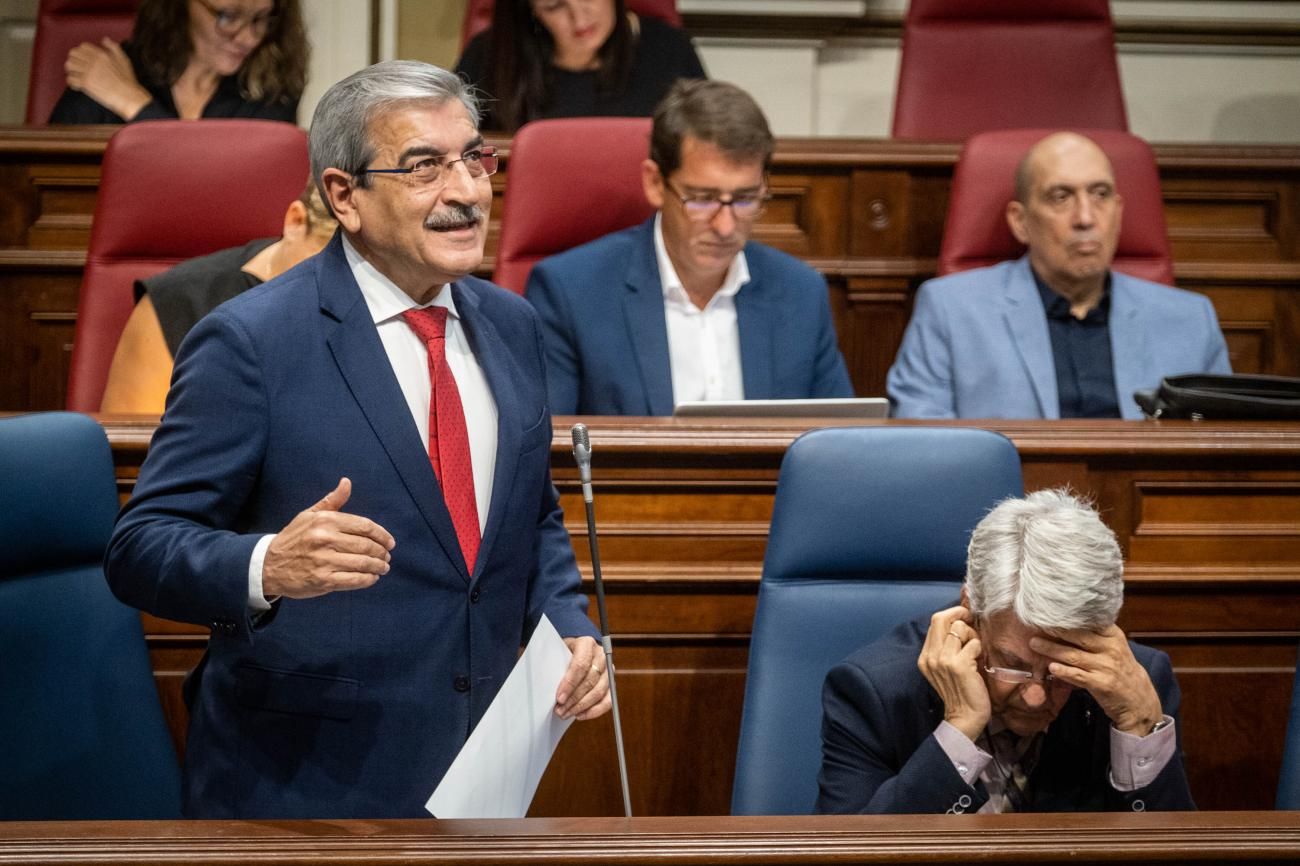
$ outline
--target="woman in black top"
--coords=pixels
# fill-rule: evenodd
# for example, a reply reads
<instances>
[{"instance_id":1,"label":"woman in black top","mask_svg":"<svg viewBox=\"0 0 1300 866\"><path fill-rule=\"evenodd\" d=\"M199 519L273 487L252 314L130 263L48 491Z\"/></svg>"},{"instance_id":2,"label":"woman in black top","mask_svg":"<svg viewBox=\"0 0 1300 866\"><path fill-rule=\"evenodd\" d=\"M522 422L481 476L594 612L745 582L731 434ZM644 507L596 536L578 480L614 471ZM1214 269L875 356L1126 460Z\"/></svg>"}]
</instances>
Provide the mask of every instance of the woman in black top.
<instances>
[{"instance_id":1,"label":"woman in black top","mask_svg":"<svg viewBox=\"0 0 1300 866\"><path fill-rule=\"evenodd\" d=\"M257 118L294 122L305 81L309 53L298 0L141 0L131 39L121 45L107 38L72 48L65 65L68 86L49 117L52 124L120 123L146 119Z\"/></svg>"},{"instance_id":2,"label":"woman in black top","mask_svg":"<svg viewBox=\"0 0 1300 866\"><path fill-rule=\"evenodd\" d=\"M584 116L650 116L673 82L680 78L705 78L705 72L686 34L658 20L640 17L626 10L624 0L496 0L492 27L474 38L466 47L455 71L487 93L481 127L512 132L528 121L541 118Z\"/></svg>"}]
</instances>

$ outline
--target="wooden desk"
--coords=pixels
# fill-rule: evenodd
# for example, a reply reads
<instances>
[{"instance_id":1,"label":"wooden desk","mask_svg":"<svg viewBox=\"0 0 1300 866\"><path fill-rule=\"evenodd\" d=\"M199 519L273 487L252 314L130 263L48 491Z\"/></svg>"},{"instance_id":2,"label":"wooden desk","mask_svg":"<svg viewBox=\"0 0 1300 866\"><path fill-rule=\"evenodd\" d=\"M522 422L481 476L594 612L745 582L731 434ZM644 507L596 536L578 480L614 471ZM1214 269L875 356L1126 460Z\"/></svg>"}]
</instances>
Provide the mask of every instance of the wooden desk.
<instances>
[{"instance_id":1,"label":"wooden desk","mask_svg":"<svg viewBox=\"0 0 1300 866\"><path fill-rule=\"evenodd\" d=\"M0 823L0 866L43 866L47 864L102 864L106 866L200 862L209 866L303 863L402 864L406 866L460 866L467 863L514 864L657 864L661 866L779 864L988 864L1110 864L1114 866L1161 863L1292 864L1300 860L1300 822L1293 813L1262 812L966 816L883 816L529 819L520 821L369 821Z\"/></svg>"},{"instance_id":2,"label":"wooden desk","mask_svg":"<svg viewBox=\"0 0 1300 866\"><path fill-rule=\"evenodd\" d=\"M951 174L959 149L957 144L861 139L787 139L779 142L771 174L772 201L755 231L756 238L807 260L827 277L840 342L857 390L862 395L883 394L885 377L909 317L915 288L933 273L939 248ZM1156 145L1178 284L1207 294L1215 303L1237 371L1300 375L1300 146ZM63 407L80 280L103 149L114 128L34 129L0 126L0 335L0 409L43 409ZM507 160L492 182L498 200L507 181L509 140L499 140ZM482 273L490 275L498 235L493 225Z\"/></svg>"},{"instance_id":3,"label":"wooden desk","mask_svg":"<svg viewBox=\"0 0 1300 866\"><path fill-rule=\"evenodd\" d=\"M1300 426L1275 423L1037 422L984 424L1009 436L1020 451L1028 490L1065 484L1095 497L1105 519L1116 532L1127 558L1127 598L1120 623L1130 634L1171 654L1183 692L1183 736L1192 790L1202 809L1267 809L1273 803L1300 631ZM753 612L780 460L790 442L810 424L804 420L588 419L594 451L594 486L636 815L718 815L728 811ZM539 791L533 815L621 815L611 725L604 721L572 728ZM146 617L151 653L168 717L179 744L186 716L178 694L181 677L198 660L207 632ZM557 418L552 452L555 475L580 561L587 558L586 529L568 430L573 418ZM124 495L129 491L155 419L105 417Z\"/></svg>"}]
</instances>

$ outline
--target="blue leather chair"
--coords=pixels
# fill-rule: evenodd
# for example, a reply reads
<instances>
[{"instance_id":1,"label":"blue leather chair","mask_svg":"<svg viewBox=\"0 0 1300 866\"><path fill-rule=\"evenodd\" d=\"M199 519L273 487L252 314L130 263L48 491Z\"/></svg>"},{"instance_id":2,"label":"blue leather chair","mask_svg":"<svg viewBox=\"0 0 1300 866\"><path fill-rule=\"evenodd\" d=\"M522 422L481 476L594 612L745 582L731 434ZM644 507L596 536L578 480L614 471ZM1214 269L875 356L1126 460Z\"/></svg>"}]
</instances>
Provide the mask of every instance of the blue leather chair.
<instances>
[{"instance_id":1,"label":"blue leather chair","mask_svg":"<svg viewBox=\"0 0 1300 866\"><path fill-rule=\"evenodd\" d=\"M0 419L0 708L0 819L50 820L160 818L179 817L180 772L151 673L138 613L117 601L108 590L101 563L118 505L111 451L103 429L88 416L59 412Z\"/></svg>"},{"instance_id":2,"label":"blue leather chair","mask_svg":"<svg viewBox=\"0 0 1300 866\"><path fill-rule=\"evenodd\" d=\"M1280 810L1300 810L1300 659L1298 659L1280 776L1276 800L1276 808Z\"/></svg>"},{"instance_id":3,"label":"blue leather chair","mask_svg":"<svg viewBox=\"0 0 1300 866\"><path fill-rule=\"evenodd\" d=\"M861 427L810 431L792 444L782 463L753 628L732 803L732 814L807 814L814 808L821 755L821 689L826 673L840 660L900 622L940 609L958 599L970 531L999 500L1023 494L1019 457L1013 444L999 433L969 428Z\"/></svg>"}]
</instances>

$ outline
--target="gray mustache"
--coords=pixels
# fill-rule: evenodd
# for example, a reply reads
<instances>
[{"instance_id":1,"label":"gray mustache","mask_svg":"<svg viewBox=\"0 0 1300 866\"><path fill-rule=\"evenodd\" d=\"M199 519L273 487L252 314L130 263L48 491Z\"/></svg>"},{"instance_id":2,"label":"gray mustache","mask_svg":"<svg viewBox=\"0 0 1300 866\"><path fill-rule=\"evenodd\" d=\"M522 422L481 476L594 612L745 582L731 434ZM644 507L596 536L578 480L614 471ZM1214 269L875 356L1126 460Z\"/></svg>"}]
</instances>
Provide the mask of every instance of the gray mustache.
<instances>
[{"instance_id":1,"label":"gray mustache","mask_svg":"<svg viewBox=\"0 0 1300 866\"><path fill-rule=\"evenodd\" d=\"M429 230L440 230L481 223L485 219L485 215L482 209L476 205L455 203L447 206L444 210L436 212L427 217L424 223L424 227Z\"/></svg>"}]
</instances>

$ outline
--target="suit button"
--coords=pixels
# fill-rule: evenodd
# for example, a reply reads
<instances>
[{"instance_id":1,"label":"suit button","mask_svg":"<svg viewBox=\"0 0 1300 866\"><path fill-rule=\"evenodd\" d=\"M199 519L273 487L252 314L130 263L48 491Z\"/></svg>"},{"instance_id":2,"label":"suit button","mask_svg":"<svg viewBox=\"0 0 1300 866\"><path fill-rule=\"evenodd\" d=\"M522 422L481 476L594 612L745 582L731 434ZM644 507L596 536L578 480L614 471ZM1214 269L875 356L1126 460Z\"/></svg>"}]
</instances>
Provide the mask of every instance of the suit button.
<instances>
[{"instance_id":1,"label":"suit button","mask_svg":"<svg viewBox=\"0 0 1300 866\"><path fill-rule=\"evenodd\" d=\"M467 692L470 688L470 682L468 677L464 676L457 676L454 678L453 685L454 689L458 692Z\"/></svg>"},{"instance_id":2,"label":"suit button","mask_svg":"<svg viewBox=\"0 0 1300 866\"><path fill-rule=\"evenodd\" d=\"M959 806L963 808L963 809L968 807L972 804L972 800L970 796L966 794L962 794L957 801Z\"/></svg>"},{"instance_id":3,"label":"suit button","mask_svg":"<svg viewBox=\"0 0 1300 866\"><path fill-rule=\"evenodd\" d=\"M470 595L470 599L471 603L478 603L481 594L480 589L476 587L471 591Z\"/></svg>"},{"instance_id":4,"label":"suit button","mask_svg":"<svg viewBox=\"0 0 1300 866\"><path fill-rule=\"evenodd\" d=\"M1134 812L1144 812L1146 808L1145 803L1142 799L1136 799L1132 802L1131 807Z\"/></svg>"}]
</instances>

